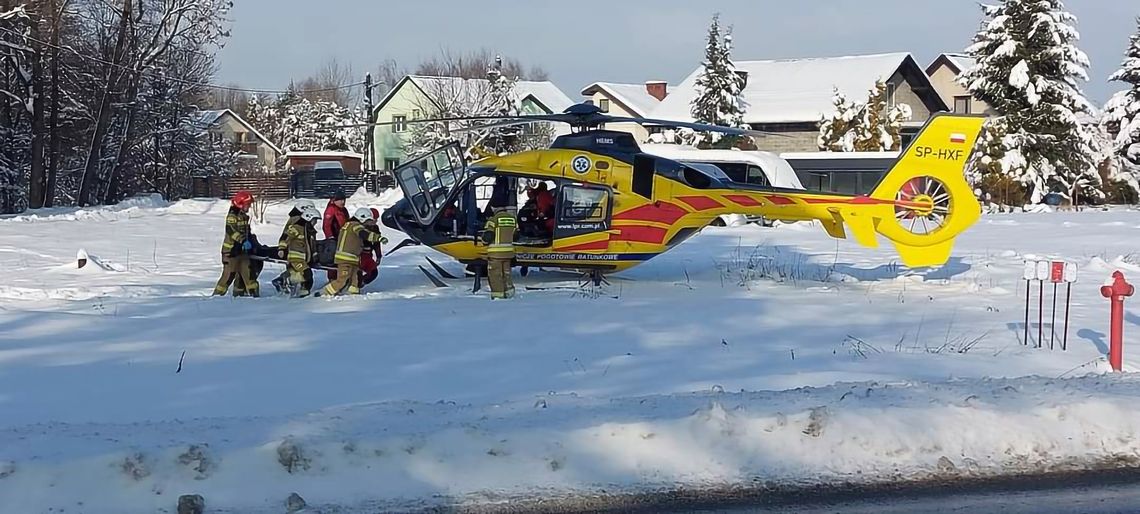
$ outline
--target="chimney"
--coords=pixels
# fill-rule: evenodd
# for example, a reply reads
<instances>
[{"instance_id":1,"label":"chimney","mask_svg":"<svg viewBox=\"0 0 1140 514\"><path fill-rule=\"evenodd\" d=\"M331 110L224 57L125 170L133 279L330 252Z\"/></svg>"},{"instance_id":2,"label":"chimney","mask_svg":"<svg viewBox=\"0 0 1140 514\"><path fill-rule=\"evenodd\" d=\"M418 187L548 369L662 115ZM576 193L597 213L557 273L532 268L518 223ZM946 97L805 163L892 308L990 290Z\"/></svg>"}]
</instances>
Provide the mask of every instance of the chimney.
<instances>
[{"instance_id":1,"label":"chimney","mask_svg":"<svg viewBox=\"0 0 1140 514\"><path fill-rule=\"evenodd\" d=\"M667 96L667 81L647 81L645 84L647 93L662 102Z\"/></svg>"}]
</instances>

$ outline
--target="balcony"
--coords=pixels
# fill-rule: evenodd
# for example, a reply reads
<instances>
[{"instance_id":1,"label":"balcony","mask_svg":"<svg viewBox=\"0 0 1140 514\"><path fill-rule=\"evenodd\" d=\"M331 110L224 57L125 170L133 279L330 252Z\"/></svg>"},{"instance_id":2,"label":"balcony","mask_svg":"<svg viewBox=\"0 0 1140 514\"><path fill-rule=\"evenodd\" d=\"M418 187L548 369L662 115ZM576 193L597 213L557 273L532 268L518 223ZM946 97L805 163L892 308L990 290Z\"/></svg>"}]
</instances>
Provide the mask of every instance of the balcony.
<instances>
[{"instance_id":1,"label":"balcony","mask_svg":"<svg viewBox=\"0 0 1140 514\"><path fill-rule=\"evenodd\" d=\"M238 148L241 153L246 154L254 155L258 155L258 144L255 142L243 142L238 144Z\"/></svg>"}]
</instances>

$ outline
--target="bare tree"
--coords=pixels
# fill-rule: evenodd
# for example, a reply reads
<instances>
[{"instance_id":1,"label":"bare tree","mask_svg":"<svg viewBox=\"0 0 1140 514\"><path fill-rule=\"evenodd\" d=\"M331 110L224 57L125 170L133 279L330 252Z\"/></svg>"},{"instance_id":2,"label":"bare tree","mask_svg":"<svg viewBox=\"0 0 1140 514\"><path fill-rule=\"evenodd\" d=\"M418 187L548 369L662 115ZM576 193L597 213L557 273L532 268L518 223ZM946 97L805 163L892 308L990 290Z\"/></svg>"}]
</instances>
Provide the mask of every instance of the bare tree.
<instances>
[{"instance_id":1,"label":"bare tree","mask_svg":"<svg viewBox=\"0 0 1140 514\"><path fill-rule=\"evenodd\" d=\"M214 109L219 110L230 109L242 117L246 117L250 97L249 93L241 90L237 84L230 84L225 88L211 88L207 93L204 98L200 100L199 106L206 109Z\"/></svg>"},{"instance_id":2,"label":"bare tree","mask_svg":"<svg viewBox=\"0 0 1140 514\"><path fill-rule=\"evenodd\" d=\"M299 96L312 102L330 102L342 106L349 106L353 99L358 97L360 92L358 87L341 87L356 82L360 82L356 78L351 64L344 64L334 57L325 61L314 75L302 80L296 87Z\"/></svg>"},{"instance_id":3,"label":"bare tree","mask_svg":"<svg viewBox=\"0 0 1140 514\"><path fill-rule=\"evenodd\" d=\"M489 49L483 48L466 52L457 52L443 47L438 54L421 62L415 69L415 74L420 75L445 77L476 78L485 78L489 70L495 66L498 55ZM545 70L536 65L527 70L518 59L503 57L501 72L505 76L513 79L534 80L545 80L548 74Z\"/></svg>"},{"instance_id":4,"label":"bare tree","mask_svg":"<svg viewBox=\"0 0 1140 514\"><path fill-rule=\"evenodd\" d=\"M393 59L390 58L383 61L377 66L377 70L373 75L376 81L377 87L376 94L380 95L384 95L400 81L405 76L409 74L407 68L401 66Z\"/></svg>"}]
</instances>

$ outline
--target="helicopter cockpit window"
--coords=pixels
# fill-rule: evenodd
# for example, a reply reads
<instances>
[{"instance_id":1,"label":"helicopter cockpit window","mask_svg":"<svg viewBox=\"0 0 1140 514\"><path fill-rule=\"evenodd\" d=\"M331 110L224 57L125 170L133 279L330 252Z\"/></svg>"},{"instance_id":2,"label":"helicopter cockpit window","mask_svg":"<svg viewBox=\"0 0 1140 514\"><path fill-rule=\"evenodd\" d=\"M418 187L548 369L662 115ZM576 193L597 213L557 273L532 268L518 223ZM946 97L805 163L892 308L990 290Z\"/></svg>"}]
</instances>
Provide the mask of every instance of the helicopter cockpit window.
<instances>
[{"instance_id":1,"label":"helicopter cockpit window","mask_svg":"<svg viewBox=\"0 0 1140 514\"><path fill-rule=\"evenodd\" d=\"M685 163L686 165L682 171L683 181L690 186L697 189L706 189L711 187L716 182L728 182L732 180L718 167L714 165L705 163Z\"/></svg>"},{"instance_id":2,"label":"helicopter cockpit window","mask_svg":"<svg viewBox=\"0 0 1140 514\"><path fill-rule=\"evenodd\" d=\"M411 202L416 218L422 223L427 223L441 210L453 188L463 180L465 171L465 163L458 145L451 144L410 160L393 171L397 180L406 197Z\"/></svg>"},{"instance_id":3,"label":"helicopter cockpit window","mask_svg":"<svg viewBox=\"0 0 1140 514\"><path fill-rule=\"evenodd\" d=\"M590 188L569 185L562 187L562 194L560 206L560 222L604 222L608 219L609 199L609 191L605 189Z\"/></svg>"}]
</instances>

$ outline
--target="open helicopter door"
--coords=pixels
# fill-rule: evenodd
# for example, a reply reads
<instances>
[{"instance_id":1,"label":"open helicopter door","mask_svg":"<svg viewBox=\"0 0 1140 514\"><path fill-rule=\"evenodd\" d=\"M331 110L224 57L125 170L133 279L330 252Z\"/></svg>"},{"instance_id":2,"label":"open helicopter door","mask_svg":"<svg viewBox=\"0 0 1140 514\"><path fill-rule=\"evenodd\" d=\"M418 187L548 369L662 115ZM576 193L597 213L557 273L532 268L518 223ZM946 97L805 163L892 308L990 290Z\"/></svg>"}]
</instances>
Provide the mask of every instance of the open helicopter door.
<instances>
[{"instance_id":1,"label":"open helicopter door","mask_svg":"<svg viewBox=\"0 0 1140 514\"><path fill-rule=\"evenodd\" d=\"M466 172L466 165L462 151L457 143L452 143L425 154L419 155L393 170L393 174L403 193L411 204L414 215L419 223L426 226L432 223L442 209L451 190L462 181Z\"/></svg>"}]
</instances>

